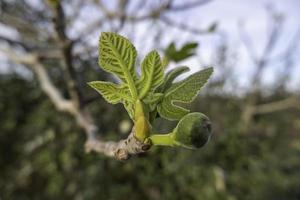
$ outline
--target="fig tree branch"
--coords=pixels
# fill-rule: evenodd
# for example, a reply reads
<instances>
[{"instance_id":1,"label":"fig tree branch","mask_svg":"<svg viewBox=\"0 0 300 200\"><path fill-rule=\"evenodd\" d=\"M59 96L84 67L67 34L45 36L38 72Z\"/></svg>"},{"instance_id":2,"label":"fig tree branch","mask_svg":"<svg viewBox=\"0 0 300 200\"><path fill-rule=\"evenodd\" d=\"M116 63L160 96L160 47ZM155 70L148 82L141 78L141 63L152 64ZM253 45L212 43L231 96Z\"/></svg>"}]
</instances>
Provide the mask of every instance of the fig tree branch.
<instances>
[{"instance_id":1,"label":"fig tree branch","mask_svg":"<svg viewBox=\"0 0 300 200\"><path fill-rule=\"evenodd\" d=\"M76 105L72 99L67 99L62 96L58 88L54 85L49 76L46 70L44 65L39 60L38 54L30 53L22 54L12 50L4 48L0 48L0 52L2 52L12 63L24 65L29 69L33 71L37 78L40 84L41 88L49 98L54 105L57 110L63 112L67 113L74 117L79 127L83 129L87 136L85 147L87 152L93 151L110 157L114 157L120 160L128 159L132 155L144 152L149 149L149 145L140 142L133 137L133 132L129 135L127 139L116 142L110 141L103 141L99 139L98 132L98 127L94 123L92 117L87 109L79 109Z\"/></svg>"}]
</instances>

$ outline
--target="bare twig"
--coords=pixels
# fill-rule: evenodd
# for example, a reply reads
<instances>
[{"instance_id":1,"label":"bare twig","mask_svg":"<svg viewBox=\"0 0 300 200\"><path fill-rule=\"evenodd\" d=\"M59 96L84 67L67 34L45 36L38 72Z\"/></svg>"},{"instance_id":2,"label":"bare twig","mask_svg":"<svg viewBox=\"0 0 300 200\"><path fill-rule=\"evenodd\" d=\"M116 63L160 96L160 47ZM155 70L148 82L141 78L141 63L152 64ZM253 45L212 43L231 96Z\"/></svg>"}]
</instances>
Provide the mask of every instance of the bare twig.
<instances>
[{"instance_id":1,"label":"bare twig","mask_svg":"<svg viewBox=\"0 0 300 200\"><path fill-rule=\"evenodd\" d=\"M169 0L162 2L158 7L151 10L147 13L143 15L139 16L133 15L128 15L123 9L123 12L114 11L110 11L107 7L106 9L105 5L100 1L97 4L101 10L105 14L108 19L116 19L116 18L125 20L129 21L133 21L136 22L146 20L148 19L159 18L163 12L173 12L184 11L189 9L193 9L206 4L207 3L211 2L213 0L196 0L192 2L179 5L172 5L173 1L172 0ZM127 4L127 1L121 0L122 3L126 2Z\"/></svg>"},{"instance_id":2,"label":"bare twig","mask_svg":"<svg viewBox=\"0 0 300 200\"><path fill-rule=\"evenodd\" d=\"M196 0L194 1L189 3L185 3L180 5L171 5L169 10L167 10L173 12L176 11L181 11L189 9L193 9L211 2L213 0Z\"/></svg>"},{"instance_id":3,"label":"bare twig","mask_svg":"<svg viewBox=\"0 0 300 200\"><path fill-rule=\"evenodd\" d=\"M278 101L268 103L255 106L253 110L253 114L265 114L279 111L291 108L295 108L300 109L300 99L296 97L293 96L286 99Z\"/></svg>"},{"instance_id":4,"label":"bare twig","mask_svg":"<svg viewBox=\"0 0 300 200\"><path fill-rule=\"evenodd\" d=\"M176 27L177 28L183 31L189 32L193 34L198 34L200 35L212 33L211 32L209 29L200 29L194 28L183 23L176 22L167 17L168 16L163 15L160 17L161 21L170 26Z\"/></svg>"},{"instance_id":5,"label":"bare twig","mask_svg":"<svg viewBox=\"0 0 300 200\"><path fill-rule=\"evenodd\" d=\"M151 146L151 144L147 143L143 143L136 139L133 132L131 132L127 139L122 140L118 142L102 142L98 140L88 140L85 146L87 152L94 151L99 153L103 153L107 156L114 157L118 159L119 160L127 160L132 155L133 155L145 152L149 150Z\"/></svg>"},{"instance_id":6,"label":"bare twig","mask_svg":"<svg viewBox=\"0 0 300 200\"><path fill-rule=\"evenodd\" d=\"M8 38L4 36L1 36L0 34L0 41L3 41L8 43L9 45L14 46L19 46L27 50L29 50L28 44L27 46L25 43L24 43L17 40L14 40L10 38Z\"/></svg>"},{"instance_id":7,"label":"bare twig","mask_svg":"<svg viewBox=\"0 0 300 200\"><path fill-rule=\"evenodd\" d=\"M98 19L94 21L89 24L79 33L77 37L74 41L76 42L83 41L81 40L89 34L92 34L95 30L99 29L105 20L101 18L99 19Z\"/></svg>"},{"instance_id":8,"label":"bare twig","mask_svg":"<svg viewBox=\"0 0 300 200\"><path fill-rule=\"evenodd\" d=\"M62 96L58 90L54 85L50 79L44 67L41 63L39 63L37 58L38 58L37 54L17 54L13 51L8 49L0 48L0 51L6 55L8 59L15 63L20 64L22 64L28 66L36 75L40 83L42 89L48 96L58 110L70 113L74 113L73 103L71 101L64 98Z\"/></svg>"},{"instance_id":9,"label":"bare twig","mask_svg":"<svg viewBox=\"0 0 300 200\"><path fill-rule=\"evenodd\" d=\"M252 60L255 65L255 72L253 77L251 81L252 85L252 90L250 94L244 107L243 115L244 127L246 130L248 126L249 127L253 119L253 116L257 114L263 114L267 113L274 112L292 107L296 107L295 106L298 100L293 97L277 102L270 103L261 105L257 105L258 99L260 93L261 83L261 76L263 71L268 65L271 61L271 55L279 40L282 34L282 24L284 19L281 15L274 13L270 13L272 21L271 22L271 26L268 39L267 40L261 55L255 55L251 42L251 41L244 31L240 28L240 33L242 41L247 51L249 56ZM290 48L289 47L285 49L285 53L289 52Z\"/></svg>"},{"instance_id":10,"label":"bare twig","mask_svg":"<svg viewBox=\"0 0 300 200\"><path fill-rule=\"evenodd\" d=\"M69 93L74 102L78 107L83 106L82 101L82 94L78 84L79 82L72 62L73 60L72 50L73 42L67 37L66 33L66 29L65 14L62 5L59 3L55 4L49 3L50 8L52 9L53 15L53 21L55 29L57 44L61 51L62 59L61 65L65 73L64 73L68 88Z\"/></svg>"}]
</instances>

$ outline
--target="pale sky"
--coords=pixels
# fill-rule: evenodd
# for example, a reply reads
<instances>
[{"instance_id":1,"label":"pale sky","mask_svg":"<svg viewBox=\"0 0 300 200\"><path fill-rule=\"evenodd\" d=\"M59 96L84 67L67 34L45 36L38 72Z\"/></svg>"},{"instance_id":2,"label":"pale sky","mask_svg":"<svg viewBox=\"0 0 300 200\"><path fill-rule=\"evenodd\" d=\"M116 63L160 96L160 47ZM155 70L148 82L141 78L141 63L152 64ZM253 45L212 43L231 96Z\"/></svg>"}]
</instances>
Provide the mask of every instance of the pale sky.
<instances>
[{"instance_id":1,"label":"pale sky","mask_svg":"<svg viewBox=\"0 0 300 200\"><path fill-rule=\"evenodd\" d=\"M295 36L297 30L300 30L300 0L253 0L249 1L245 0L214 0L204 6L184 12L167 13L167 16L172 18L174 21L202 29L209 26L213 22L218 21L218 30L224 33L232 50L237 54L237 63L234 70L234 74L237 78L239 83L240 89L249 85L249 78L253 73L253 64L249 59L244 46L241 42L238 30L238 23L243 22L245 28L252 40L256 54L260 54L268 36L267 31L267 27L269 16L266 11L266 7L271 4L278 11L286 15L285 24L282 37L278 46L275 47L274 55L279 54L288 45L290 40ZM212 54L213 50L218 43L219 37L215 36L201 36L187 33L175 28L169 28L163 31L165 35L160 42L159 46L164 46L171 41L175 41L179 45L187 41L196 41L200 43L199 53L204 64L208 64L212 63L213 55ZM136 38L134 42L136 49L144 54L150 51L154 44L153 35L155 31L151 29L151 23L148 22L139 24L134 33ZM290 89L300 89L300 48L295 53L295 58L296 62L293 68L293 76L289 84ZM267 68L263 75L263 80L266 85L272 85L277 75L284 70L281 65L275 65ZM200 68L198 56L180 63L181 65L185 64L192 68L192 72ZM85 18L95 17L99 14L91 8L84 8L86 12L82 12ZM0 34L9 35L13 37L18 37L13 31L8 30L0 24ZM94 44L98 43L98 37L101 31L108 31L106 30L99 30L89 41ZM84 26L84 19L75 24L75 28ZM0 73L7 71L4 66L0 66ZM127 37L131 37L130 35L126 35L128 31L124 30L122 33ZM145 35L153 38L145 41ZM0 61L5 58L0 53ZM175 1L179 4L186 1L180 1ZM72 36L76 31L68 33ZM29 0L33 2L38 1Z\"/></svg>"},{"instance_id":2,"label":"pale sky","mask_svg":"<svg viewBox=\"0 0 300 200\"><path fill-rule=\"evenodd\" d=\"M176 19L192 26L199 25L199 27L206 27L211 23L215 21L219 21L219 30L225 32L230 44L232 44L232 48L235 48L238 54L238 63L234 71L239 80L240 85L247 87L249 78L253 73L253 64L250 60L243 44L240 39L238 28L238 23L243 22L245 29L251 38L256 54L260 55L266 42L268 36L267 29L269 18L270 18L266 11L267 5L272 5L274 9L286 15L285 24L283 32L283 36L280 40L279 44L275 47L273 54L274 56L281 53L289 44L290 40L295 36L297 32L300 33L300 0L253 0L249 1L245 0L216 0L204 6L189 12L179 15L171 15ZM212 58L211 51L210 51L217 38L204 36L194 39L200 42L202 56L204 53L204 59L209 64ZM300 50L298 47L295 57L296 62L293 71L293 76L289 84L290 89L299 89L300 85ZM281 66L275 65L267 68L266 69L263 75L263 80L266 85L272 85L277 75L284 70ZM198 63L195 58L187 61L187 65L197 67ZM181 34L176 34L176 39L182 36ZM298 45L300 42L300 37L298 37Z\"/></svg>"}]
</instances>

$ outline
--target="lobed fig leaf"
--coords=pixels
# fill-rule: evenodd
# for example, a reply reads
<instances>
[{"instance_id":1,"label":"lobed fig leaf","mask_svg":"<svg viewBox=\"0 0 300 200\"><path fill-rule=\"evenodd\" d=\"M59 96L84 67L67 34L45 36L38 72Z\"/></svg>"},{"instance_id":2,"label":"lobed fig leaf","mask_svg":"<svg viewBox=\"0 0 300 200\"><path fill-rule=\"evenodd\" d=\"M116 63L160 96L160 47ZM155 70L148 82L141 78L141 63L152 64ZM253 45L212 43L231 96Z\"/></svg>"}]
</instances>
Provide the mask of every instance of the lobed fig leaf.
<instances>
[{"instance_id":1,"label":"lobed fig leaf","mask_svg":"<svg viewBox=\"0 0 300 200\"><path fill-rule=\"evenodd\" d=\"M133 99L137 98L137 92L136 83L138 79L135 69L135 64L137 53L135 48L129 40L117 34L105 32L101 34L99 46L100 49L99 54L99 65L106 71L112 73L122 80L124 86L128 88L130 92Z\"/></svg>"},{"instance_id":2,"label":"lobed fig leaf","mask_svg":"<svg viewBox=\"0 0 300 200\"><path fill-rule=\"evenodd\" d=\"M160 104L158 104L158 113L163 117L170 120L179 120L185 115L189 113L189 110L174 104L176 102L189 103L193 101L202 87L207 81L211 75L213 71L213 68L207 68L196 73L179 82L175 83L169 88L164 92L164 96Z\"/></svg>"},{"instance_id":3,"label":"lobed fig leaf","mask_svg":"<svg viewBox=\"0 0 300 200\"><path fill-rule=\"evenodd\" d=\"M112 104L116 104L121 102L123 101L127 101L131 102L132 100L129 94L129 90L125 87L123 87L113 83L101 81L91 81L93 82L89 82L88 84L102 95L106 101Z\"/></svg>"},{"instance_id":4,"label":"lobed fig leaf","mask_svg":"<svg viewBox=\"0 0 300 200\"><path fill-rule=\"evenodd\" d=\"M165 53L167 58L175 62L179 62L188 58L194 55L197 47L198 47L198 44L194 42L187 43L180 48L181 49L176 49L175 43L173 41L172 44L171 42L167 48L166 47Z\"/></svg>"}]
</instances>

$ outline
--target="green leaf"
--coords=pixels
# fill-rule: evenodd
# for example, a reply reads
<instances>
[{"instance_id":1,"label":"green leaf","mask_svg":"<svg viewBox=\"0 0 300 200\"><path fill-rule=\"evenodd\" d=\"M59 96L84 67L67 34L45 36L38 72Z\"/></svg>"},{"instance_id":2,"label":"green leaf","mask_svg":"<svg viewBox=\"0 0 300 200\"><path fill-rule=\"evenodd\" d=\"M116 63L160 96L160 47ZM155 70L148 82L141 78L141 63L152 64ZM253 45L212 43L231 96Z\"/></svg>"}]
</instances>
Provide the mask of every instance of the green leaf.
<instances>
[{"instance_id":1,"label":"green leaf","mask_svg":"<svg viewBox=\"0 0 300 200\"><path fill-rule=\"evenodd\" d=\"M148 97L144 99L144 102L148 104L154 103L160 101L162 99L163 95L162 93L152 93L151 95L147 96Z\"/></svg>"},{"instance_id":2,"label":"green leaf","mask_svg":"<svg viewBox=\"0 0 300 200\"><path fill-rule=\"evenodd\" d=\"M218 22L213 22L208 28L208 30L207 28L208 32L215 32L218 26Z\"/></svg>"},{"instance_id":3,"label":"green leaf","mask_svg":"<svg viewBox=\"0 0 300 200\"><path fill-rule=\"evenodd\" d=\"M173 104L176 102L189 103L193 101L202 87L207 81L211 75L213 71L213 68L208 68L198 72L179 82L175 83L167 90L166 91L164 96L160 104L158 104L158 111L161 116L167 119L172 120L179 120L185 115L189 113L189 110L186 109L176 105Z\"/></svg>"},{"instance_id":4,"label":"green leaf","mask_svg":"<svg viewBox=\"0 0 300 200\"><path fill-rule=\"evenodd\" d=\"M157 105L163 97L163 94L161 93L151 93L151 94L147 96L148 97L143 100L145 104L146 103L149 107L150 111L153 111L156 107Z\"/></svg>"},{"instance_id":5,"label":"green leaf","mask_svg":"<svg viewBox=\"0 0 300 200\"><path fill-rule=\"evenodd\" d=\"M141 77L138 83L139 93L139 98L142 99L152 92L163 82L164 74L164 73L160 57L157 51L153 50L145 57L142 63L142 70Z\"/></svg>"},{"instance_id":6,"label":"green leaf","mask_svg":"<svg viewBox=\"0 0 300 200\"><path fill-rule=\"evenodd\" d=\"M129 40L117 34L113 33L104 32L101 34L100 41L99 61L99 65L106 71L114 74L121 79L125 86L129 88L130 93L133 99L137 99L137 90L135 85L138 79L135 69L135 62L137 54L136 50Z\"/></svg>"},{"instance_id":7,"label":"green leaf","mask_svg":"<svg viewBox=\"0 0 300 200\"><path fill-rule=\"evenodd\" d=\"M158 89L157 89L158 91L163 93L165 91L170 87L175 79L182 74L190 70L189 69L189 68L185 66L181 66L183 67L179 67L172 70L167 73L165 77L164 81Z\"/></svg>"},{"instance_id":8,"label":"green leaf","mask_svg":"<svg viewBox=\"0 0 300 200\"><path fill-rule=\"evenodd\" d=\"M134 103L133 103L130 101L124 101L123 104L128 113L130 117L130 118L134 120L134 114L135 112Z\"/></svg>"},{"instance_id":9,"label":"green leaf","mask_svg":"<svg viewBox=\"0 0 300 200\"><path fill-rule=\"evenodd\" d=\"M179 62L192 56L195 54L195 51L198 46L198 44L193 42L189 43L187 43L181 47L181 48L177 50L174 42L173 42L166 48L165 53L166 55L169 59L174 61L175 62Z\"/></svg>"},{"instance_id":10,"label":"green leaf","mask_svg":"<svg viewBox=\"0 0 300 200\"><path fill-rule=\"evenodd\" d=\"M94 82L89 82L88 85L95 89L98 92L103 96L106 101L112 104L116 104L121 102L125 100L131 102L132 102L132 100L129 94L129 92L127 88L125 87L119 86L115 84L110 82L98 81L92 81Z\"/></svg>"}]
</instances>

